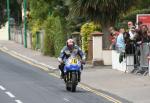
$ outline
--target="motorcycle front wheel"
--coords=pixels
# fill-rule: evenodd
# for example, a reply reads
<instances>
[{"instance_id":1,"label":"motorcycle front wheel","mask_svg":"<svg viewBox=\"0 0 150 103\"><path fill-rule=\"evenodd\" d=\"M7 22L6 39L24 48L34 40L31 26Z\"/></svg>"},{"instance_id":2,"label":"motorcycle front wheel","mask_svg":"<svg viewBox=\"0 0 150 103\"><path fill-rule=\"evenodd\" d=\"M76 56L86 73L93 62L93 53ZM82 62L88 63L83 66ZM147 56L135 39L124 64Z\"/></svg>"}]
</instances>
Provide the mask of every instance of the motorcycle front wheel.
<instances>
[{"instance_id":1,"label":"motorcycle front wheel","mask_svg":"<svg viewBox=\"0 0 150 103\"><path fill-rule=\"evenodd\" d=\"M71 92L75 92L76 90L77 81L77 77L76 73L72 73L71 81L72 83L71 88Z\"/></svg>"}]
</instances>

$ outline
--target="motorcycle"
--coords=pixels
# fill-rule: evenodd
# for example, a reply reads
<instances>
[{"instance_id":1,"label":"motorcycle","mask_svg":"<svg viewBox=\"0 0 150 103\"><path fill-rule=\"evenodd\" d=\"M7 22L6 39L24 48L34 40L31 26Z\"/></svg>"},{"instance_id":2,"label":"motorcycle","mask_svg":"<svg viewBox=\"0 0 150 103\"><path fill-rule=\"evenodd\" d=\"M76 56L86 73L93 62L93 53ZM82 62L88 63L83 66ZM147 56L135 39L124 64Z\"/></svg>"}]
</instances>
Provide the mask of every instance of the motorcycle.
<instances>
[{"instance_id":1,"label":"motorcycle","mask_svg":"<svg viewBox=\"0 0 150 103\"><path fill-rule=\"evenodd\" d=\"M78 84L78 82L80 82L81 71L82 65L78 58L74 57L70 57L66 60L64 68L64 79L66 86L66 90L68 91L75 92L76 90L76 88Z\"/></svg>"}]
</instances>

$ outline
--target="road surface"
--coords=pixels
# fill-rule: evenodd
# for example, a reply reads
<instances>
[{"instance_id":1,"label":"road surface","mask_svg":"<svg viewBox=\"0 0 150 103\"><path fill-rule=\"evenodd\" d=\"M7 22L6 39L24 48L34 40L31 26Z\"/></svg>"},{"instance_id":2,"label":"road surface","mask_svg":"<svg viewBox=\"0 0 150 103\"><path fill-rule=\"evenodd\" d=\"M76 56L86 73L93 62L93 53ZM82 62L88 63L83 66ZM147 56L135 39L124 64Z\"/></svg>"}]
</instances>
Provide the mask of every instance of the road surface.
<instances>
[{"instance_id":1,"label":"road surface","mask_svg":"<svg viewBox=\"0 0 150 103\"><path fill-rule=\"evenodd\" d=\"M32 66L13 57L7 54L0 51L0 103L112 103L112 102L106 99L88 91L84 90L80 88L77 88L77 92L76 93L72 93L65 90L65 86L63 81L53 76L49 75L49 73L43 71L36 67Z\"/></svg>"}]
</instances>

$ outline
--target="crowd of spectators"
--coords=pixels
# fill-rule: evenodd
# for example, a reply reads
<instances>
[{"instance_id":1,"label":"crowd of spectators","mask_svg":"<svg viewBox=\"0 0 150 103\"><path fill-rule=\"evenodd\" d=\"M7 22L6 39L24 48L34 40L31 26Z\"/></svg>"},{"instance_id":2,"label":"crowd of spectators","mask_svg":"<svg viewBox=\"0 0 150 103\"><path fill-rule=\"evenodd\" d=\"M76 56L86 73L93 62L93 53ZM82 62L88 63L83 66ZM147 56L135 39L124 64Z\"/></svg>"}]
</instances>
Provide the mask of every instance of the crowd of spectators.
<instances>
[{"instance_id":1,"label":"crowd of spectators","mask_svg":"<svg viewBox=\"0 0 150 103\"><path fill-rule=\"evenodd\" d=\"M128 25L128 29L123 28L125 27L120 27L118 31L117 30L116 31L114 27L110 27L109 30L110 34L109 36L109 40L111 44L109 48L109 49L116 50L120 53L119 62L121 63L123 59L124 56L125 58L125 55L129 54L133 54L134 56L134 62L135 66L137 65L141 65L139 64L139 60L135 57L140 56L141 51L140 50L140 46L144 43L150 43L150 27L149 29L147 25L142 24L142 22L138 22L136 25L132 24L134 23L130 21L126 24ZM149 56L150 54L150 53L148 54Z\"/></svg>"}]
</instances>

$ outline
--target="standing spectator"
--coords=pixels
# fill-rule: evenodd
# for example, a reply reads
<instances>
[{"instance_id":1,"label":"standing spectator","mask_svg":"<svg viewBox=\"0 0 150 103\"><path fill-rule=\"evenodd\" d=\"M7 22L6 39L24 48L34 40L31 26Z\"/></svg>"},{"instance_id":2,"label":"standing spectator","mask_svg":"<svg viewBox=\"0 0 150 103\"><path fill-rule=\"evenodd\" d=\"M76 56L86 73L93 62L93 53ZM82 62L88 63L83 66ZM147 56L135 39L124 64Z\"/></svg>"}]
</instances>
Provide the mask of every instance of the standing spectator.
<instances>
[{"instance_id":1,"label":"standing spectator","mask_svg":"<svg viewBox=\"0 0 150 103\"><path fill-rule=\"evenodd\" d=\"M142 36L143 38L147 36L147 33L148 29L147 25L142 25Z\"/></svg>"},{"instance_id":2,"label":"standing spectator","mask_svg":"<svg viewBox=\"0 0 150 103\"><path fill-rule=\"evenodd\" d=\"M124 52L125 48L125 43L123 33L124 35L125 29L123 28L124 27L120 28L118 38L117 36L116 47L119 52Z\"/></svg>"},{"instance_id":3,"label":"standing spectator","mask_svg":"<svg viewBox=\"0 0 150 103\"><path fill-rule=\"evenodd\" d=\"M130 38L133 42L134 39L135 41L136 31L134 26L130 28L129 33Z\"/></svg>"},{"instance_id":4,"label":"standing spectator","mask_svg":"<svg viewBox=\"0 0 150 103\"><path fill-rule=\"evenodd\" d=\"M134 67L136 70L139 65L140 67L140 55L141 57L140 45L142 44L143 38L143 32L142 34L143 30L142 32L142 26L143 26L142 22L138 22L138 24L136 30L135 41L134 39L135 46L134 59Z\"/></svg>"},{"instance_id":5,"label":"standing spectator","mask_svg":"<svg viewBox=\"0 0 150 103\"><path fill-rule=\"evenodd\" d=\"M147 32L147 40L150 44L150 27L149 30Z\"/></svg>"},{"instance_id":6,"label":"standing spectator","mask_svg":"<svg viewBox=\"0 0 150 103\"><path fill-rule=\"evenodd\" d=\"M126 50L126 54L134 54L135 52L135 44L136 34L137 36L136 31L134 26L129 26L129 31L128 32L124 34L124 36L126 47L125 52ZM132 24L131 23L131 25L132 25Z\"/></svg>"},{"instance_id":7,"label":"standing spectator","mask_svg":"<svg viewBox=\"0 0 150 103\"><path fill-rule=\"evenodd\" d=\"M109 38L110 44L111 42L109 49L113 49L113 51L116 47L115 48L116 43L116 39L119 34L120 33L113 28L115 27L110 27L109 30L110 33Z\"/></svg>"},{"instance_id":8,"label":"standing spectator","mask_svg":"<svg viewBox=\"0 0 150 103\"><path fill-rule=\"evenodd\" d=\"M117 36L116 47L117 49L120 54L119 57L119 62L121 63L123 60L124 55L125 51L125 47L124 36L123 35L125 31L126 30L122 27L121 29L120 27L118 38Z\"/></svg>"},{"instance_id":9,"label":"standing spectator","mask_svg":"<svg viewBox=\"0 0 150 103\"><path fill-rule=\"evenodd\" d=\"M130 39L133 40L135 35L135 25L134 27L133 22L129 21L128 24L128 32L130 36Z\"/></svg>"},{"instance_id":10,"label":"standing spectator","mask_svg":"<svg viewBox=\"0 0 150 103\"><path fill-rule=\"evenodd\" d=\"M142 31L142 26L143 26L142 22L138 22L138 25L136 31L137 35L136 36L136 43L139 44L141 43L143 37L141 36L143 36Z\"/></svg>"},{"instance_id":11,"label":"standing spectator","mask_svg":"<svg viewBox=\"0 0 150 103\"><path fill-rule=\"evenodd\" d=\"M147 25L142 25L136 30L137 34L135 38L136 38L136 43L137 45L141 45L143 41L143 37L144 39L147 35L148 28Z\"/></svg>"},{"instance_id":12,"label":"standing spectator","mask_svg":"<svg viewBox=\"0 0 150 103\"><path fill-rule=\"evenodd\" d=\"M128 24L128 29L132 28L134 26L132 21L129 21Z\"/></svg>"},{"instance_id":13,"label":"standing spectator","mask_svg":"<svg viewBox=\"0 0 150 103\"><path fill-rule=\"evenodd\" d=\"M143 35L143 41L142 39L143 43L149 43L150 41L150 31L147 27L147 29L144 30L146 30Z\"/></svg>"}]
</instances>

